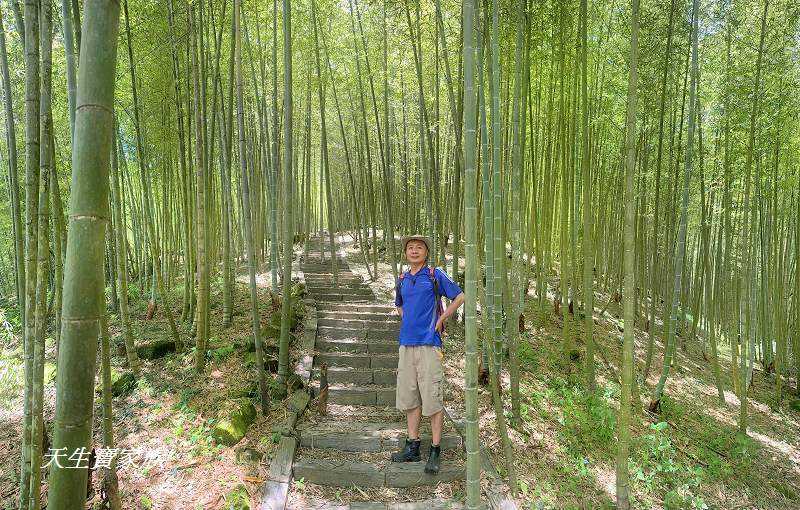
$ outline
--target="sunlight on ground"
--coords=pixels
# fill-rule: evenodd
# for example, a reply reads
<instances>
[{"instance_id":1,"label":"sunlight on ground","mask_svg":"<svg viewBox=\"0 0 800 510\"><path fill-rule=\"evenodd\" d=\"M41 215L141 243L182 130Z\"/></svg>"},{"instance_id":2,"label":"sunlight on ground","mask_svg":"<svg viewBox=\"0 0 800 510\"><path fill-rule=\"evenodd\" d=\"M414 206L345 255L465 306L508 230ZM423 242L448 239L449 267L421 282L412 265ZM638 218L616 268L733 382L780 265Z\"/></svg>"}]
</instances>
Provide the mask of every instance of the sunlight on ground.
<instances>
[{"instance_id":1,"label":"sunlight on ground","mask_svg":"<svg viewBox=\"0 0 800 510\"><path fill-rule=\"evenodd\" d=\"M596 464L591 470L592 473L596 480L598 486L614 501L616 501L616 472L612 466Z\"/></svg>"}]
</instances>

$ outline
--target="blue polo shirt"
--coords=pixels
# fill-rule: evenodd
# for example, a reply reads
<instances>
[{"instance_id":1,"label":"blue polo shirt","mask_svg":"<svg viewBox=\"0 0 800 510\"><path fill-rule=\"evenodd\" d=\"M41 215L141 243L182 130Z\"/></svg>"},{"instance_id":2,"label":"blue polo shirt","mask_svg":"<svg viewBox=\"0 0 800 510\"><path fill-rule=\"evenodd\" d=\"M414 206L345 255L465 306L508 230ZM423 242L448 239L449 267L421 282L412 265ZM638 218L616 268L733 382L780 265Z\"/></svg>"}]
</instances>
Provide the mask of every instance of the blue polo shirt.
<instances>
[{"instance_id":1,"label":"blue polo shirt","mask_svg":"<svg viewBox=\"0 0 800 510\"><path fill-rule=\"evenodd\" d=\"M438 346L442 345L440 334L434 330L437 318L433 283L430 276L429 268L426 264L415 275L409 271L405 272L404 277L399 283L395 299L395 306L402 306L403 311L399 336L399 342L401 346L408 346L427 345ZM438 290L440 295L452 300L462 292L461 288L443 271L437 268L433 272L438 285Z\"/></svg>"}]
</instances>

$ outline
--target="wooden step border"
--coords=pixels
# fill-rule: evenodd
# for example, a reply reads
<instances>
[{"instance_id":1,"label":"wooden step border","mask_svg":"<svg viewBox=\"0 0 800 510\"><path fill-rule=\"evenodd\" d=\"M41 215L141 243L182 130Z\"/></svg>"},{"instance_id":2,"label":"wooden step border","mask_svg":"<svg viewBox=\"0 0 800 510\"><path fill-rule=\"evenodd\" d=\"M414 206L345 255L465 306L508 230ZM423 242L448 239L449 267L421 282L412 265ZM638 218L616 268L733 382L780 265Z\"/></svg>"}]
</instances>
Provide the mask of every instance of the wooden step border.
<instances>
[{"instance_id":1,"label":"wooden step border","mask_svg":"<svg viewBox=\"0 0 800 510\"><path fill-rule=\"evenodd\" d=\"M316 302L312 297L308 297L303 300L306 308L306 316L304 322L303 334L300 347L303 354L295 367L295 373L301 377L305 386L308 386L312 373L314 352L316 347L316 342L318 322Z\"/></svg>"},{"instance_id":2,"label":"wooden step border","mask_svg":"<svg viewBox=\"0 0 800 510\"><path fill-rule=\"evenodd\" d=\"M306 315L304 322L303 335L300 339L302 355L294 369L295 373L301 377L305 389L296 390L289 399L288 408L289 412L281 429L281 439L278 447L270 463L269 475L261 490L260 501L257 506L257 510L285 510L287 501L295 453L299 443L295 430L296 425L309 403L311 398L308 388L312 374L317 331L317 312L316 303L309 293L303 301L306 308ZM297 272L301 277L301 281L305 282L305 274L299 267Z\"/></svg>"},{"instance_id":3,"label":"wooden step border","mask_svg":"<svg viewBox=\"0 0 800 510\"><path fill-rule=\"evenodd\" d=\"M292 394L289 400L289 412L282 430L282 436L278 448L271 461L268 478L262 488L261 500L256 509L261 510L285 510L292 474L293 462L298 443L298 439L293 435L296 424L309 402L310 396L306 391L301 389Z\"/></svg>"}]
</instances>

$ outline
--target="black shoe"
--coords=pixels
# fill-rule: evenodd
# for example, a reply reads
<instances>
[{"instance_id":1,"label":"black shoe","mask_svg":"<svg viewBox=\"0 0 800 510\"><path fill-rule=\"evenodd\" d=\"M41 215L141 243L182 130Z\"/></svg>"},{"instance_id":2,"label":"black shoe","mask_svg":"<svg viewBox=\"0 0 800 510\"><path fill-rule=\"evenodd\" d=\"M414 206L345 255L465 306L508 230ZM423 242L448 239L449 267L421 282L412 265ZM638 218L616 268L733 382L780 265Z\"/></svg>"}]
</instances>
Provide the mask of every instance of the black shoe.
<instances>
[{"instance_id":1,"label":"black shoe","mask_svg":"<svg viewBox=\"0 0 800 510\"><path fill-rule=\"evenodd\" d=\"M428 460L424 469L425 473L434 475L438 474L440 467L440 446L438 445L436 446L431 446Z\"/></svg>"},{"instance_id":2,"label":"black shoe","mask_svg":"<svg viewBox=\"0 0 800 510\"><path fill-rule=\"evenodd\" d=\"M415 462L420 461L420 440L418 439L414 440L406 439L405 446L401 451L393 453L391 457L391 462Z\"/></svg>"}]
</instances>

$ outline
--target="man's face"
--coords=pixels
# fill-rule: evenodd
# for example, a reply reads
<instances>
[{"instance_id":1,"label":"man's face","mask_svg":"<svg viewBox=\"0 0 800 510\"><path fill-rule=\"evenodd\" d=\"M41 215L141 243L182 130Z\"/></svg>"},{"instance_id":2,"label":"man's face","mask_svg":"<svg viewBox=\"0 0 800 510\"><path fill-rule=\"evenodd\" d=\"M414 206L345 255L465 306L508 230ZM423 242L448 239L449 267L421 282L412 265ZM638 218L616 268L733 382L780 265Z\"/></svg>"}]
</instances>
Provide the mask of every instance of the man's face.
<instances>
[{"instance_id":1,"label":"man's face","mask_svg":"<svg viewBox=\"0 0 800 510\"><path fill-rule=\"evenodd\" d=\"M406 257L409 262L410 263L414 264L423 262L427 257L428 253L427 247L425 243L421 241L417 240L412 240L407 243L406 248Z\"/></svg>"}]
</instances>

